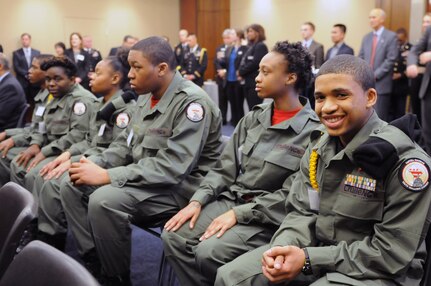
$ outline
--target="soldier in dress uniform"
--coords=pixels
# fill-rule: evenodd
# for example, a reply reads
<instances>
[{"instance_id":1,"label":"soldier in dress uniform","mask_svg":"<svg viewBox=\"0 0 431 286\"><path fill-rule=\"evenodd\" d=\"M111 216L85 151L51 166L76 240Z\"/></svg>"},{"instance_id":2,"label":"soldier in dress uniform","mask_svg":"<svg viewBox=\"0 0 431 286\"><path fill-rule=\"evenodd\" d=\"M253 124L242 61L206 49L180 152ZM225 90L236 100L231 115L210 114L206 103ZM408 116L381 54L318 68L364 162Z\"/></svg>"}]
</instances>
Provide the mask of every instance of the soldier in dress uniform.
<instances>
[{"instance_id":1,"label":"soldier in dress uniform","mask_svg":"<svg viewBox=\"0 0 431 286\"><path fill-rule=\"evenodd\" d=\"M396 119L404 115L406 110L406 99L409 92L409 82L405 72L406 71L407 57L408 53L412 46L408 41L408 37L407 32L404 28L399 28L396 32L399 44L399 50L398 57L394 65L393 76L392 99L392 106L390 110L392 111L392 119Z\"/></svg>"},{"instance_id":2,"label":"soldier in dress uniform","mask_svg":"<svg viewBox=\"0 0 431 286\"><path fill-rule=\"evenodd\" d=\"M101 53L96 49L92 48L93 44L92 37L88 35L83 37L83 48L90 56L90 72L94 72L96 67L97 63L101 61L102 59Z\"/></svg>"},{"instance_id":3,"label":"soldier in dress uniform","mask_svg":"<svg viewBox=\"0 0 431 286\"><path fill-rule=\"evenodd\" d=\"M199 86L203 87L204 78L204 74L207 67L208 60L207 53L206 49L199 46L196 35L191 33L187 38L189 49L189 51L185 54L183 63L181 67L180 71L184 78L192 81Z\"/></svg>"}]
</instances>

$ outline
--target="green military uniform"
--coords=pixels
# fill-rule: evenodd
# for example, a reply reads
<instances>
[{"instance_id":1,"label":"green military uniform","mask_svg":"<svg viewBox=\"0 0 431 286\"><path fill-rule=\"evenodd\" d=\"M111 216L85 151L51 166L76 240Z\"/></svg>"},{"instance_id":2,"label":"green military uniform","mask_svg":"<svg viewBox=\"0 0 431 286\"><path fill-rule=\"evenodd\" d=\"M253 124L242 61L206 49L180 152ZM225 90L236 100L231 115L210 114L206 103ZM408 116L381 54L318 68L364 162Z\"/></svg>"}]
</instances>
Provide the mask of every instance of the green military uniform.
<instances>
[{"instance_id":1,"label":"green military uniform","mask_svg":"<svg viewBox=\"0 0 431 286\"><path fill-rule=\"evenodd\" d=\"M285 219L269 245L243 255L232 262L218 269L215 285L270 285L269 281L263 276L261 260L263 252L271 246L293 245L307 248L313 276L300 275L288 285L298 285L307 280L315 285L419 285L423 271L423 265L426 255L424 239L427 232L430 220L428 216L431 200L431 193L429 189L429 166L431 161L424 151L399 129L381 120L374 113L367 123L343 150L337 137L331 137L325 133L313 142L314 147L308 149L301 163L301 169L291 188L287 202L287 208L292 209ZM317 164L317 180L319 188L320 203L308 195L310 187L309 160L312 148L316 150L319 157ZM378 158L374 151L385 155ZM373 174L364 170L374 170Z\"/></svg>"},{"instance_id":2,"label":"green military uniform","mask_svg":"<svg viewBox=\"0 0 431 286\"><path fill-rule=\"evenodd\" d=\"M257 105L252 112L248 113L240 122L224 151L217 167L210 172L191 199L200 202L203 208L193 230L187 222L177 231L163 232L162 237L166 256L174 269L182 285L212 285L215 278L218 267L253 248L268 243L286 215L284 204L288 191L282 188L283 182L290 177L294 177L299 168L299 163L309 143L309 134L321 123L305 98L300 98L304 106L293 118L271 126L273 103ZM234 211L238 223L219 238L215 236L201 242L199 240L213 219L231 209Z\"/></svg>"},{"instance_id":3,"label":"green military uniform","mask_svg":"<svg viewBox=\"0 0 431 286\"><path fill-rule=\"evenodd\" d=\"M1 186L10 181L10 164L14 157L20 153L20 152L25 150L29 143L30 134L37 131L39 127L39 122L43 121L43 114L48 100L49 92L47 89L41 89L35 97L34 99L35 103L35 106L30 127L9 129L5 130L6 136L12 138L14 141L14 147L9 150L7 156L4 158L0 158L0 186Z\"/></svg>"},{"instance_id":4,"label":"green military uniform","mask_svg":"<svg viewBox=\"0 0 431 286\"><path fill-rule=\"evenodd\" d=\"M118 91L106 104L101 97L96 107L99 111L92 116L90 124L90 131L84 140L71 146L68 151L70 152L72 162L77 161L83 156L89 156L99 154L105 150L109 145L129 124L133 110L136 104L134 100L126 102L121 96L122 91ZM64 180L69 181L69 175L66 171L60 178L45 181L41 176L36 176L33 189L39 194L38 226L39 230L47 234L52 235L65 234L67 230L66 222L62 205L60 199L60 183ZM114 109L107 120L100 115L105 109L110 107L109 104L113 105Z\"/></svg>"},{"instance_id":5,"label":"green military uniform","mask_svg":"<svg viewBox=\"0 0 431 286\"><path fill-rule=\"evenodd\" d=\"M22 166L17 166L15 158L11 163L11 180L23 186L32 191L34 179L42 167L64 151L68 149L72 144L82 141L89 129L90 119L94 109L93 105L96 100L95 96L78 84L75 84L67 94L60 98L54 98L46 107L43 117L44 127L40 127L41 123L39 125L40 132L32 132L29 139L29 145L37 144L41 147L41 151L46 158L42 161L27 174L26 169Z\"/></svg>"},{"instance_id":6,"label":"green military uniform","mask_svg":"<svg viewBox=\"0 0 431 286\"><path fill-rule=\"evenodd\" d=\"M160 225L177 212L186 204L206 174L213 166L220 155L221 117L220 112L213 102L200 88L183 78L177 72L158 104L151 109L151 95L140 95L136 111L128 128L101 154L88 158L107 170L112 183L101 187L82 186L77 187L68 182L60 185L60 195L64 207L68 225L76 240L79 253L84 255L94 248L94 242L105 273L110 276L122 275L129 272L131 243L129 221L132 215L140 225L151 226ZM83 196L89 196L87 219L87 208L82 202Z\"/></svg>"}]
</instances>

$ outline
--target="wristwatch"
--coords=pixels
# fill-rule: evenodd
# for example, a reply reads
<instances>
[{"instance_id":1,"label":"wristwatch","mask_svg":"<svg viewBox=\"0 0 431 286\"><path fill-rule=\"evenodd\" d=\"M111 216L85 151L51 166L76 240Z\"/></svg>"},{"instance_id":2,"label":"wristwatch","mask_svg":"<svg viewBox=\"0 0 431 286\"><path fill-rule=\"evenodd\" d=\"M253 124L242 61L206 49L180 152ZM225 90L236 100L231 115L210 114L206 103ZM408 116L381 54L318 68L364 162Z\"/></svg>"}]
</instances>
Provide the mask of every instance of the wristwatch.
<instances>
[{"instance_id":1,"label":"wristwatch","mask_svg":"<svg viewBox=\"0 0 431 286\"><path fill-rule=\"evenodd\" d=\"M303 264L302 273L305 275L311 275L313 274L311 266L311 264L308 252L306 248L301 249L304 251L305 257L304 266Z\"/></svg>"}]
</instances>

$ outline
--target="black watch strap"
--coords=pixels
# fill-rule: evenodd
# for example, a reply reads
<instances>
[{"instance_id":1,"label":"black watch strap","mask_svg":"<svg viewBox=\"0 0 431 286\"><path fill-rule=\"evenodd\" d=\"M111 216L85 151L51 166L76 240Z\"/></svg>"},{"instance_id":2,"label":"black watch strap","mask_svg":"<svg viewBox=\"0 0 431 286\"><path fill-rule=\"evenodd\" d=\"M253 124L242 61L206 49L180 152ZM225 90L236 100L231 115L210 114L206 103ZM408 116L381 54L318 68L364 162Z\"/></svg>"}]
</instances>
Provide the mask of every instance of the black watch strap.
<instances>
[{"instance_id":1,"label":"black watch strap","mask_svg":"<svg viewBox=\"0 0 431 286\"><path fill-rule=\"evenodd\" d=\"M306 248L301 249L304 251L305 257L304 266L303 264L302 273L305 275L311 275L313 274L311 266L311 264L308 252Z\"/></svg>"}]
</instances>

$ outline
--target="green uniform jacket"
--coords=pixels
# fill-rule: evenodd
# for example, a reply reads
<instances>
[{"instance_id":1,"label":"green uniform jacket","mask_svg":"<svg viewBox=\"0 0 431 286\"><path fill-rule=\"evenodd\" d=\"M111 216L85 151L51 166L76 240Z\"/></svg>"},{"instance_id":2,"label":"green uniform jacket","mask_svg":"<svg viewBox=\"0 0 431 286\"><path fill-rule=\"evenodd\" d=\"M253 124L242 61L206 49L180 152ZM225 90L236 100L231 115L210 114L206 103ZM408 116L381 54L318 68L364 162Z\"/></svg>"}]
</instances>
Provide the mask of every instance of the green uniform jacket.
<instances>
[{"instance_id":1,"label":"green uniform jacket","mask_svg":"<svg viewBox=\"0 0 431 286\"><path fill-rule=\"evenodd\" d=\"M233 208L238 222L244 224L252 222L269 223L279 226L286 214L285 201L288 192L287 188L282 189L283 183L288 178L285 184L290 184L294 174L299 170L299 163L310 141L310 133L320 125L320 121L305 98L300 98L304 107L292 118L271 127L273 108L273 103L258 105L240 121L231 138L223 152L217 166L208 174L191 200L199 201L203 205L220 197L239 201L239 205Z\"/></svg>"},{"instance_id":2,"label":"green uniform jacket","mask_svg":"<svg viewBox=\"0 0 431 286\"><path fill-rule=\"evenodd\" d=\"M38 127L38 123L43 120L43 112L40 110L44 110L45 106L47 103L49 92L47 89L41 89L35 97L34 99L35 103L35 106L32 117L31 126L23 128L14 128L5 130L7 137L11 137L14 141L14 147L23 147L28 145L27 139L32 131L36 131Z\"/></svg>"},{"instance_id":3,"label":"green uniform jacket","mask_svg":"<svg viewBox=\"0 0 431 286\"><path fill-rule=\"evenodd\" d=\"M320 196L320 206L318 211L312 211L307 190L310 186L309 173L309 159L312 148L308 149L301 163L300 173L293 183L288 197L287 206L291 211L286 217L280 228L273 237L271 245L294 245L307 248L313 273L338 272L355 279L388 279L394 281L399 285L418 285L422 275L422 264L426 256L424 240L429 224L427 217L431 201L431 192L425 184L423 190L415 192L407 189L403 183L403 176L411 176L410 169L404 167L408 159L417 158L430 165L430 159L425 152L400 130L379 119L375 112L367 123L344 149L337 152L338 138L331 138L324 132L314 147L319 155L317 170L317 178ZM352 155L354 150L371 137L380 138L391 144L396 150L399 160L389 171L385 178L376 180L373 174L368 174L355 163ZM429 182L429 170L428 177L423 183Z\"/></svg>"},{"instance_id":4,"label":"green uniform jacket","mask_svg":"<svg viewBox=\"0 0 431 286\"><path fill-rule=\"evenodd\" d=\"M204 91L189 81L183 79L177 71L172 81L157 105L151 110L151 95L141 95L129 126L102 154L88 158L108 170L112 185L116 187L128 186L147 187L178 186L178 194L188 199L196 189L207 172L213 167L221 152L221 116L219 110Z\"/></svg>"},{"instance_id":5,"label":"green uniform jacket","mask_svg":"<svg viewBox=\"0 0 431 286\"><path fill-rule=\"evenodd\" d=\"M121 95L124 91L118 91L107 103L103 102L103 98L98 99L98 103L95 104L95 109L101 111L107 104L111 103L115 106L115 110L107 123L103 118L98 118L98 112L94 112L90 120L90 129L86 136L86 138L80 142L73 144L68 150L72 156L84 154L86 157L103 152L114 140L119 134L125 130L130 122L132 112L136 104L135 100L125 103Z\"/></svg>"},{"instance_id":6,"label":"green uniform jacket","mask_svg":"<svg viewBox=\"0 0 431 286\"><path fill-rule=\"evenodd\" d=\"M96 99L93 94L86 90L78 84L75 84L67 94L60 98L55 98L47 105L43 116L43 120L45 127L45 132L41 132L42 129L39 122L39 128L31 133L28 139L30 145L36 144L41 147L44 146L41 150L45 157L58 155L68 149L72 144L83 140L89 129L90 120L91 116L94 111L94 103Z\"/></svg>"}]
</instances>

